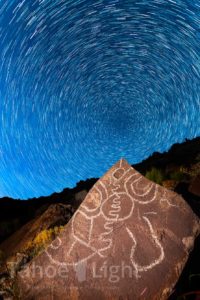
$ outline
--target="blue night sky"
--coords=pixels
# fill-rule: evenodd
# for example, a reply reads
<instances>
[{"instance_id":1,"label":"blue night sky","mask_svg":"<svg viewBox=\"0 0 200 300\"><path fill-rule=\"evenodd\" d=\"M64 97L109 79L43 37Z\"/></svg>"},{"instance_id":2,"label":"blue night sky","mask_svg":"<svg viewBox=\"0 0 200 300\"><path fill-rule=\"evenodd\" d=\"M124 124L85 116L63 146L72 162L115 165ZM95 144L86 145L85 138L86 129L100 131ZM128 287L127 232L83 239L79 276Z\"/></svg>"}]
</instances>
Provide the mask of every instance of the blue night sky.
<instances>
[{"instance_id":1,"label":"blue night sky","mask_svg":"<svg viewBox=\"0 0 200 300\"><path fill-rule=\"evenodd\" d=\"M122 156L132 163L136 163L146 158L155 151L166 151L173 143L200 136L200 0L53 0L0 0L0 197L7 196L24 199L49 194L75 185L78 181L91 177L99 177Z\"/></svg>"}]
</instances>

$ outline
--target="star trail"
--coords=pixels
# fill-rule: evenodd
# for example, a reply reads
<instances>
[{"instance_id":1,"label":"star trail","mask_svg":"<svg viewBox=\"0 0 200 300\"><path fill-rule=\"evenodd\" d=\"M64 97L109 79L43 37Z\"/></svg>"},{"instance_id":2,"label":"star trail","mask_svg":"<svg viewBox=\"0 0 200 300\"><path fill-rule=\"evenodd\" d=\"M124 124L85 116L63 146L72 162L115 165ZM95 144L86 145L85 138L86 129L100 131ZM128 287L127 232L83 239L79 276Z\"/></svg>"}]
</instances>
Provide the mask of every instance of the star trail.
<instances>
[{"instance_id":1,"label":"star trail","mask_svg":"<svg viewBox=\"0 0 200 300\"><path fill-rule=\"evenodd\" d=\"M132 163L136 163L146 158L155 151L166 151L174 142L181 142L186 138L192 138L200 135L200 6L199 0L53 0L0 0L0 197L7 196L24 199L49 194L67 187L73 187L78 181L91 177L99 177L122 156Z\"/></svg>"}]
</instances>

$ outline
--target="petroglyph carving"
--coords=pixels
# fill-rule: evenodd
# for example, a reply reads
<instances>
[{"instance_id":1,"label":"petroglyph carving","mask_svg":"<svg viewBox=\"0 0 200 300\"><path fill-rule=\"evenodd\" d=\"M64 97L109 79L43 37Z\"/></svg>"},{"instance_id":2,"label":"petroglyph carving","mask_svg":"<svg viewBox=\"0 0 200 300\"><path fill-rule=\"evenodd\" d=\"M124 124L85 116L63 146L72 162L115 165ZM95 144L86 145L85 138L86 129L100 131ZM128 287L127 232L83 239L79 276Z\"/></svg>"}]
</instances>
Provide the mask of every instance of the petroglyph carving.
<instances>
[{"instance_id":1,"label":"petroglyph carving","mask_svg":"<svg viewBox=\"0 0 200 300\"><path fill-rule=\"evenodd\" d=\"M19 273L19 280L22 293L22 299L42 299L49 300L64 299L68 300L81 299L99 299L104 300L121 298L126 299L161 299L166 300L169 295L165 292L171 290L176 282L188 256L188 249L192 247L195 236L200 228L198 219L180 196L146 179L136 171L124 160L120 160L117 164L112 167L92 188L70 221L62 232L42 254L35 258L33 263L23 271ZM50 266L57 276L51 278L45 275L41 278L35 275L34 267L44 269L43 275ZM118 280L115 284L108 279L113 269L122 273L117 274ZM66 278L61 276L63 268L68 271ZM187 244L185 239L190 240Z\"/></svg>"},{"instance_id":2,"label":"petroglyph carving","mask_svg":"<svg viewBox=\"0 0 200 300\"><path fill-rule=\"evenodd\" d=\"M129 253L130 260L135 270L135 275L138 279L139 273L147 271L151 269L158 264L164 259L164 249L159 241L150 219L144 214L148 213L148 207L146 213L140 213L140 205L144 206L156 200L158 186L150 182L145 182L144 178L130 167L127 168L127 163L120 159L119 166L113 169L108 180L109 186L103 181L99 181L88 194L83 203L75 214L71 224L71 230L74 241L68 252L69 261L64 263L67 265L75 264L86 261L95 255L102 257L107 257L112 250L113 244L113 232L114 224L122 223L132 218L132 221L133 222L141 223L141 226L146 228L147 233L147 237L155 248L155 253L157 253L157 257L152 257L152 259L148 264L143 266L139 264L134 256L134 253L138 245L137 236L140 233L131 226L125 227L122 235L128 235L131 239ZM85 255L78 256L76 260L70 258L70 254L80 248L86 248ZM48 256L54 263L63 265L64 262L55 261L49 251L55 245L51 245L46 252ZM95 223L100 223L103 225L101 234L96 237ZM136 204L140 218L132 217Z\"/></svg>"}]
</instances>

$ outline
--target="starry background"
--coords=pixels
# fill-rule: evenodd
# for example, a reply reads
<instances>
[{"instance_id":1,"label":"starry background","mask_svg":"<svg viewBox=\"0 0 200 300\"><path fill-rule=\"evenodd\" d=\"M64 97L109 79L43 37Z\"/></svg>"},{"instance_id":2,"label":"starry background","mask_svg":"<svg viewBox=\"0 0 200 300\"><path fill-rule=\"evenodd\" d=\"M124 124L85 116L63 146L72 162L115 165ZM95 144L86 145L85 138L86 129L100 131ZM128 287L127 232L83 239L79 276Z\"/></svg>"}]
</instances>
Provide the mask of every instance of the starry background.
<instances>
[{"instance_id":1,"label":"starry background","mask_svg":"<svg viewBox=\"0 0 200 300\"><path fill-rule=\"evenodd\" d=\"M0 0L0 197L7 196L24 199L31 197L51 194L56 191L60 191L65 187L73 187L79 180L103 175L106 170L122 156L132 163L139 162L155 151L166 151L173 143L200 136L200 0L31 0Z\"/></svg>"}]
</instances>

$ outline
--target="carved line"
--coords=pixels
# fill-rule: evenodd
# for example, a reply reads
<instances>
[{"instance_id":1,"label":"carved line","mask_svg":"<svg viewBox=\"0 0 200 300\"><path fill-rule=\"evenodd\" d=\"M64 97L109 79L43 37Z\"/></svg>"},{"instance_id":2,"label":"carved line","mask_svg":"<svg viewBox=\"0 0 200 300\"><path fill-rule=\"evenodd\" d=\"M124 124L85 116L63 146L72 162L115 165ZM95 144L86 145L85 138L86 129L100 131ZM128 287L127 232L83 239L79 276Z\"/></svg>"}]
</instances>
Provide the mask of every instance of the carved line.
<instances>
[{"instance_id":1,"label":"carved line","mask_svg":"<svg viewBox=\"0 0 200 300\"><path fill-rule=\"evenodd\" d=\"M165 257L163 248L156 235L153 229L152 225L150 221L147 217L143 216L142 218L145 220L148 225L149 229L150 229L151 235L155 243L160 250L160 256L150 264L142 266L136 263L134 259L134 255L135 249L137 245L137 242L133 234L127 226L126 229L129 235L133 241L134 245L133 245L131 250L130 259L135 270L135 274L137 279L140 277L139 272L145 272L151 269L162 262L164 258Z\"/></svg>"},{"instance_id":2,"label":"carved line","mask_svg":"<svg viewBox=\"0 0 200 300\"><path fill-rule=\"evenodd\" d=\"M75 263L62 263L54 260L52 256L46 250L46 253L52 262L61 265L74 265L78 263L86 261L92 257L96 254L103 256L102 252L112 247L112 238L105 238L105 236L111 235L113 231L113 227L108 227L113 224L117 221L122 221L130 218L133 212L134 208L134 202L137 202L141 204L147 204L155 200L157 193L157 185L155 188L154 196L151 200L147 201L140 201L134 198L129 192L127 186L129 181L135 177L136 177L130 185L133 193L138 197L146 195L151 191L153 184L151 184L144 188L146 193L141 194L137 194L137 193L132 185L136 182L136 186L139 190L138 184L143 177L136 173L128 176L123 183L126 193L122 192L116 192L115 190L121 188L115 184L115 187L112 191L108 199L108 192L103 182L100 181L99 183L102 187L106 195L105 201L103 198L103 194L101 190L96 186L95 188L100 196L100 204L96 209L91 209L84 205L80 208L82 208L89 212L94 212L100 208L98 213L90 217L81 210L77 211L74 216L72 220L72 233L75 240L69 250L68 255L70 254L76 244L79 243L85 246L90 249L93 253ZM132 246L130 258L136 272L136 278L139 272L146 271L152 268L163 260L164 256L164 251L155 234L152 226L148 218L143 216L143 218L148 225L152 236L157 246L161 249L161 254L159 258L149 265L145 266L140 266L136 263L134 261L133 257L137 242L132 233L127 226L126 229L129 235L135 244ZM91 240L94 218L95 218L101 215L105 220L104 228L107 230L100 235L100 240L104 242L109 242L108 246L105 247L98 250L90 244ZM77 213L80 213L87 219L91 222L89 230L89 241L88 243L81 239L75 234L74 227L75 218ZM119 213L121 207L119 199L121 195L126 195L124 196L129 197L132 202L132 206L130 212L127 217L119 218ZM116 196L113 201L115 203L110 206L114 209L108 213L115 218L109 218L105 216L102 207L112 196ZM120 178L120 180L126 176L128 172L132 171L131 166ZM56 249L62 244L61 240L59 238L59 246L51 246L51 248ZM113 175L113 172L111 175L115 182L116 180ZM115 172L120 169L120 168L116 168ZM122 165L122 160L120 166Z\"/></svg>"}]
</instances>

